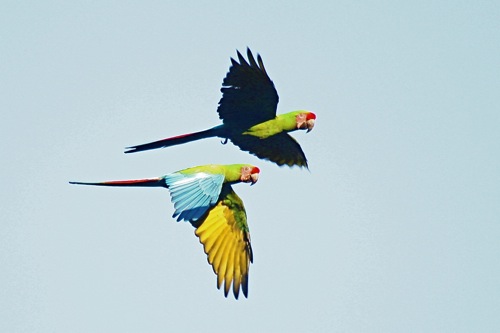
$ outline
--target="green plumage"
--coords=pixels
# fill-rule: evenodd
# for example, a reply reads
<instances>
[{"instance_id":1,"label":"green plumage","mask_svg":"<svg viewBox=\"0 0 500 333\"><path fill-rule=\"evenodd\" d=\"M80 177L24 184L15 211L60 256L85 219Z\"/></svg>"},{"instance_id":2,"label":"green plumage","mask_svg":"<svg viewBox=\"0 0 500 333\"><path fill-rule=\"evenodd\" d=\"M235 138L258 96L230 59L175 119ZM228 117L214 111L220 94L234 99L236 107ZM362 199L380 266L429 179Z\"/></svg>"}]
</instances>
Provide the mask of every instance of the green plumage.
<instances>
[{"instance_id":1,"label":"green plumage","mask_svg":"<svg viewBox=\"0 0 500 333\"><path fill-rule=\"evenodd\" d=\"M189 221L196 229L195 234L199 237L209 262L217 276L217 287L221 288L223 284L226 298L232 285L233 293L237 299L241 288L246 298L248 294L248 278L249 266L252 261L252 252L245 208L242 201L232 188L232 184L240 182L248 182L253 184L258 180L259 168L248 164L232 164L230 165L208 165L192 167L168 174L162 177L142 179L98 182L70 182L70 184L122 187L165 187L169 189L172 202L175 208L173 216L178 221Z\"/></svg>"},{"instance_id":2,"label":"green plumage","mask_svg":"<svg viewBox=\"0 0 500 333\"><path fill-rule=\"evenodd\" d=\"M276 112L279 98L273 83L267 73L260 55L255 59L252 53L248 48L247 53L248 61L237 51L238 60L231 59L232 64L223 82L221 90L222 94L217 111L222 124L206 130L168 138L127 148L126 153L130 153L173 146L211 137L219 137L230 140L242 150L250 153L262 159L271 161L281 166L282 165L307 167L307 159L299 144L287 133L296 130L305 130L309 131L313 128L316 117L311 111L299 110L276 116Z\"/></svg>"},{"instance_id":3,"label":"green plumage","mask_svg":"<svg viewBox=\"0 0 500 333\"><path fill-rule=\"evenodd\" d=\"M207 165L193 167L185 169L178 171L178 173L186 175L190 175L198 173L203 173L224 175L224 183L232 183L239 182L241 175L241 171L243 167L253 168L253 165L245 164L238 164L220 165L213 164Z\"/></svg>"}]
</instances>

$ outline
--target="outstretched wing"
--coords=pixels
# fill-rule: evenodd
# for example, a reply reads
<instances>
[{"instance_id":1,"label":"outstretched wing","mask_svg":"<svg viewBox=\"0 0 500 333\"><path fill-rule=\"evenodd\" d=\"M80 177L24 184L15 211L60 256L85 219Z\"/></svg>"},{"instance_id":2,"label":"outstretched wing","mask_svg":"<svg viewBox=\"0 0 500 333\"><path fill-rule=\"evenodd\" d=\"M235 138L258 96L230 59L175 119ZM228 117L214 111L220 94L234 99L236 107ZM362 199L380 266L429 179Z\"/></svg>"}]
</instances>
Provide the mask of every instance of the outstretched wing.
<instances>
[{"instance_id":1,"label":"outstretched wing","mask_svg":"<svg viewBox=\"0 0 500 333\"><path fill-rule=\"evenodd\" d=\"M166 185L170 191L171 199L174 205L175 209L173 217L177 217L177 221L197 221L206 213L208 209L216 204L219 197L224 179L224 175L220 174L213 174L202 172L197 172L188 174L177 172L164 176Z\"/></svg>"},{"instance_id":2,"label":"outstretched wing","mask_svg":"<svg viewBox=\"0 0 500 333\"><path fill-rule=\"evenodd\" d=\"M223 283L225 296L227 297L232 283L233 294L237 300L241 288L245 297L248 297L248 280L249 266L253 259L249 231L246 218L246 213L242 201L232 189L229 184L223 188L221 196L215 207L211 209L206 217L193 225L197 228L195 232L203 246L208 258L208 262L212 265L214 271L217 276L217 287L219 290Z\"/></svg>"},{"instance_id":3,"label":"outstretched wing","mask_svg":"<svg viewBox=\"0 0 500 333\"><path fill-rule=\"evenodd\" d=\"M257 63L250 49L247 49L248 63L239 51L237 53L239 62L231 58L232 65L223 82L223 86L221 89L223 96L219 102L218 113L224 124L235 129L247 129L256 124L272 119L276 116L276 112L278 101L278 95L273 83L267 74L261 57L257 54Z\"/></svg>"},{"instance_id":4,"label":"outstretched wing","mask_svg":"<svg viewBox=\"0 0 500 333\"><path fill-rule=\"evenodd\" d=\"M286 133L283 132L264 139L263 139L250 135L233 135L230 140L242 150L247 151L262 159L269 160L281 166L285 164L289 166L297 165L301 167L308 167L307 160L305 155L299 144L293 137Z\"/></svg>"}]
</instances>

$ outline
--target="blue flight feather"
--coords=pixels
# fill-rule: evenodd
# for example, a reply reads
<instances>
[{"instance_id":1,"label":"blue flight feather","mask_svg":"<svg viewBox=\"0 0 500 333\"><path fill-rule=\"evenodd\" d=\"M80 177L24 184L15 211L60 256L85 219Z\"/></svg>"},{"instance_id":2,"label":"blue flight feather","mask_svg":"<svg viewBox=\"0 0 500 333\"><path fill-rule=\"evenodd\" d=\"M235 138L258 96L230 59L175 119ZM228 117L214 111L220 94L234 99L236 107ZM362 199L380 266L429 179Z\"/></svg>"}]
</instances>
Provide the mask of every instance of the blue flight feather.
<instances>
[{"instance_id":1,"label":"blue flight feather","mask_svg":"<svg viewBox=\"0 0 500 333\"><path fill-rule=\"evenodd\" d=\"M202 172L190 174L184 174L176 172L165 176L164 179L170 191L171 197L175 210L173 217L177 217L177 221L195 221L202 217L208 209L216 204L221 191L224 180L224 175L220 174L211 174Z\"/></svg>"}]
</instances>

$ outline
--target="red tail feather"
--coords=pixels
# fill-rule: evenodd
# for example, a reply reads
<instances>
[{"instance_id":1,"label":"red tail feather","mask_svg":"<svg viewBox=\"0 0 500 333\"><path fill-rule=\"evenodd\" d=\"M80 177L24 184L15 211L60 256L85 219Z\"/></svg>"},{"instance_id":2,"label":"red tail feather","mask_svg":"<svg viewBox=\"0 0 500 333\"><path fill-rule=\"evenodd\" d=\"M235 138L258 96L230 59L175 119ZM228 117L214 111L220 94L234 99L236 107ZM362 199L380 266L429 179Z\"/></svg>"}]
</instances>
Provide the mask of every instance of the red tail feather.
<instances>
[{"instance_id":1,"label":"red tail feather","mask_svg":"<svg viewBox=\"0 0 500 333\"><path fill-rule=\"evenodd\" d=\"M213 137L225 137L224 132L223 125L219 125L210 129L198 132L181 135L168 138L149 143L139 145L135 146L127 147L125 153L131 153L154 149L167 147L186 143L206 138Z\"/></svg>"},{"instance_id":2,"label":"red tail feather","mask_svg":"<svg viewBox=\"0 0 500 333\"><path fill-rule=\"evenodd\" d=\"M116 181L94 182L70 182L70 184L84 185L105 186L113 186L136 187L165 187L164 179L161 177L153 178L133 180L120 180Z\"/></svg>"}]
</instances>

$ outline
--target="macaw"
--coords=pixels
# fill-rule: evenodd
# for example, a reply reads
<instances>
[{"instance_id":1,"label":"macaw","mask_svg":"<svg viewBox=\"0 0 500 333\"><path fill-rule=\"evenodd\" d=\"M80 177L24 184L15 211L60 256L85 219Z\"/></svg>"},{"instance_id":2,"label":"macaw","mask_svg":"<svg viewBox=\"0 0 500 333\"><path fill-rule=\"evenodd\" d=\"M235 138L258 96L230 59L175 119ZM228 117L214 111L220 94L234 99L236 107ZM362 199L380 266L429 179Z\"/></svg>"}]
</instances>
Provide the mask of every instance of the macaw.
<instances>
[{"instance_id":1,"label":"macaw","mask_svg":"<svg viewBox=\"0 0 500 333\"><path fill-rule=\"evenodd\" d=\"M225 138L224 144L229 139L243 151L247 151L262 159L271 161L280 166L285 164L289 166L297 165L301 167L308 167L305 155L297 141L287 133L296 130L304 130L311 131L315 123L316 115L310 111L300 110L276 116L276 111L279 97L276 90L264 67L262 59L259 54L256 61L251 51L247 48L248 63L238 50L237 52L239 63L231 57L232 65L223 82L221 90L223 95L219 102L217 111L223 124L214 127L203 131L172 137L149 143L128 147L125 153L130 153L171 146L211 137Z\"/></svg>"},{"instance_id":2,"label":"macaw","mask_svg":"<svg viewBox=\"0 0 500 333\"><path fill-rule=\"evenodd\" d=\"M224 282L224 293L227 298L232 283L234 297L238 299L241 287L244 296L248 298L248 282L249 266L253 258L246 212L242 201L232 188L232 184L240 182L255 184L258 179L260 171L258 167L246 164L236 164L232 165L209 165L194 167L171 173L161 177L144 179L97 182L70 182L70 184L106 186L163 187L169 189L172 202L175 208L173 216L178 221L188 221L196 228L195 233L204 248L208 261L217 276L217 287L219 290Z\"/></svg>"}]
</instances>

